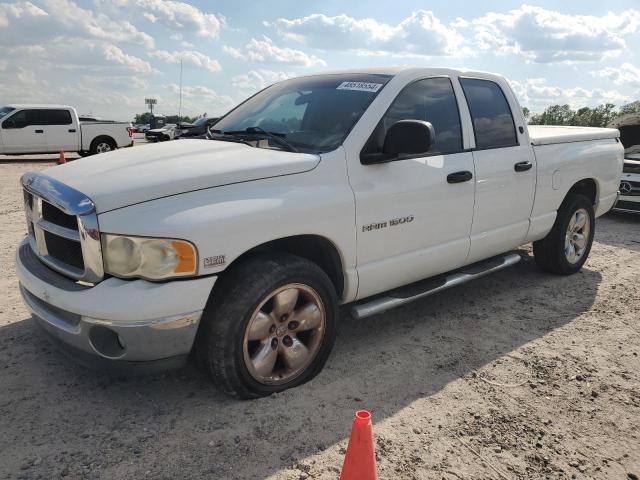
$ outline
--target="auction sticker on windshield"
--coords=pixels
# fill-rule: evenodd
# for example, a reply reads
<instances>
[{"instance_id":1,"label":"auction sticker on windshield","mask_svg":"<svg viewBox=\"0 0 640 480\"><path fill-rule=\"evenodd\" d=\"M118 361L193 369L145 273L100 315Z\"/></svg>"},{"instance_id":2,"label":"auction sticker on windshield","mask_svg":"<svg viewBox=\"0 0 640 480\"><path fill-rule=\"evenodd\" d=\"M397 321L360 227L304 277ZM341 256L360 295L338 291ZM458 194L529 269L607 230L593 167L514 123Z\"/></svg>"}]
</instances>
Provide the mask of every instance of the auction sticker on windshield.
<instances>
[{"instance_id":1,"label":"auction sticker on windshield","mask_svg":"<svg viewBox=\"0 0 640 480\"><path fill-rule=\"evenodd\" d=\"M353 81L345 81L340 84L337 88L339 90L350 90L372 92L377 92L384 84L378 83L361 82Z\"/></svg>"}]
</instances>

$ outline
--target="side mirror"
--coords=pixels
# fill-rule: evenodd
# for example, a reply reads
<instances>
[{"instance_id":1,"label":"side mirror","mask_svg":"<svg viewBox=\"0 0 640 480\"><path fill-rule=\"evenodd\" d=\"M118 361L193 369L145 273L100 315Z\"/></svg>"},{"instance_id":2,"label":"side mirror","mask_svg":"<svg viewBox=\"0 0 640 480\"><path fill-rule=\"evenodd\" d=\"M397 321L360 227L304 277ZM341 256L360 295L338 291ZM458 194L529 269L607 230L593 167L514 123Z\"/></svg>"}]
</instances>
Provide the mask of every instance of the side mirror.
<instances>
[{"instance_id":1,"label":"side mirror","mask_svg":"<svg viewBox=\"0 0 640 480\"><path fill-rule=\"evenodd\" d=\"M409 120L401 120L393 124L386 133L383 145L383 151L374 153L361 153L361 164L373 164L386 163L426 154L431 150L435 136L435 131L431 123L424 121L407 119Z\"/></svg>"},{"instance_id":2,"label":"side mirror","mask_svg":"<svg viewBox=\"0 0 640 480\"><path fill-rule=\"evenodd\" d=\"M16 128L16 125L14 120L9 119L2 123L3 128L8 129L12 129Z\"/></svg>"},{"instance_id":3,"label":"side mirror","mask_svg":"<svg viewBox=\"0 0 640 480\"><path fill-rule=\"evenodd\" d=\"M400 158L404 156L420 154L426 154L431 148L435 135L434 129L431 123L425 121L415 120L400 120L392 125L387 132L384 140L383 151L384 154Z\"/></svg>"}]
</instances>

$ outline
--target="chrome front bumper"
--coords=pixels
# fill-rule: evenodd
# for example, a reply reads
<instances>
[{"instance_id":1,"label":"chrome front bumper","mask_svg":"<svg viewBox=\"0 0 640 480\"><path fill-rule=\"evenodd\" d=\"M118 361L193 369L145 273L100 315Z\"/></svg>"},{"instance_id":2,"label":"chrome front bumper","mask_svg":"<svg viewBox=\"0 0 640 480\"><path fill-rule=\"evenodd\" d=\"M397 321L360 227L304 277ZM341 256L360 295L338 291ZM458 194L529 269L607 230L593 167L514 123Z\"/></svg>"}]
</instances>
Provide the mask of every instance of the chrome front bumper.
<instances>
[{"instance_id":1,"label":"chrome front bumper","mask_svg":"<svg viewBox=\"0 0 640 480\"><path fill-rule=\"evenodd\" d=\"M18 250L16 264L21 293L25 303L38 325L61 344L70 348L72 354L77 352L100 359L130 363L158 361L176 357L185 357L191 351L203 309L217 277L209 277L174 282L154 283L141 280L125 281L111 277L92 287L81 285L54 272L41 263L32 252L27 243L23 242Z\"/></svg>"}]
</instances>

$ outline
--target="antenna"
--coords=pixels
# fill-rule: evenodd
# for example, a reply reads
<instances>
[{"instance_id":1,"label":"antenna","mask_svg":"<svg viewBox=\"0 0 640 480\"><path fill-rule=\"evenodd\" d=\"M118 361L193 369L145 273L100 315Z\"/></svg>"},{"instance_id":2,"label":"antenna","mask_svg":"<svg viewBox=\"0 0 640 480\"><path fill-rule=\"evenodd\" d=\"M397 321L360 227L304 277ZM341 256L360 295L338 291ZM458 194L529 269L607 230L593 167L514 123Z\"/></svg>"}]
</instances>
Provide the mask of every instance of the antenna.
<instances>
[{"instance_id":1,"label":"antenna","mask_svg":"<svg viewBox=\"0 0 640 480\"><path fill-rule=\"evenodd\" d=\"M181 120L181 113L182 93L182 79L183 65L183 61L181 57L180 62L180 67L179 96L179 105L178 120L178 124L180 124Z\"/></svg>"}]
</instances>

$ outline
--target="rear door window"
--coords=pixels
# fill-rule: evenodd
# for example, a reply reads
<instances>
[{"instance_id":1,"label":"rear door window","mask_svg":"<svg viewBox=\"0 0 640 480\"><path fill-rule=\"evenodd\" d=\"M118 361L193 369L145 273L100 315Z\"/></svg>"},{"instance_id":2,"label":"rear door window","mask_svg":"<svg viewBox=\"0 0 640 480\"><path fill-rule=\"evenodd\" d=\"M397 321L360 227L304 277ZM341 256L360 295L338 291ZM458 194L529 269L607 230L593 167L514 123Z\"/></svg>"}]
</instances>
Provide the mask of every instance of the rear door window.
<instances>
[{"instance_id":1,"label":"rear door window","mask_svg":"<svg viewBox=\"0 0 640 480\"><path fill-rule=\"evenodd\" d=\"M518 142L513 116L507 100L500 86L494 82L481 79L460 78L460 82L466 97L472 120L475 134L476 148L483 149L517 146Z\"/></svg>"},{"instance_id":2,"label":"rear door window","mask_svg":"<svg viewBox=\"0 0 640 480\"><path fill-rule=\"evenodd\" d=\"M68 125L72 124L72 118L70 113L68 110L58 109L52 110L42 110L41 115L43 119L43 125Z\"/></svg>"}]
</instances>

